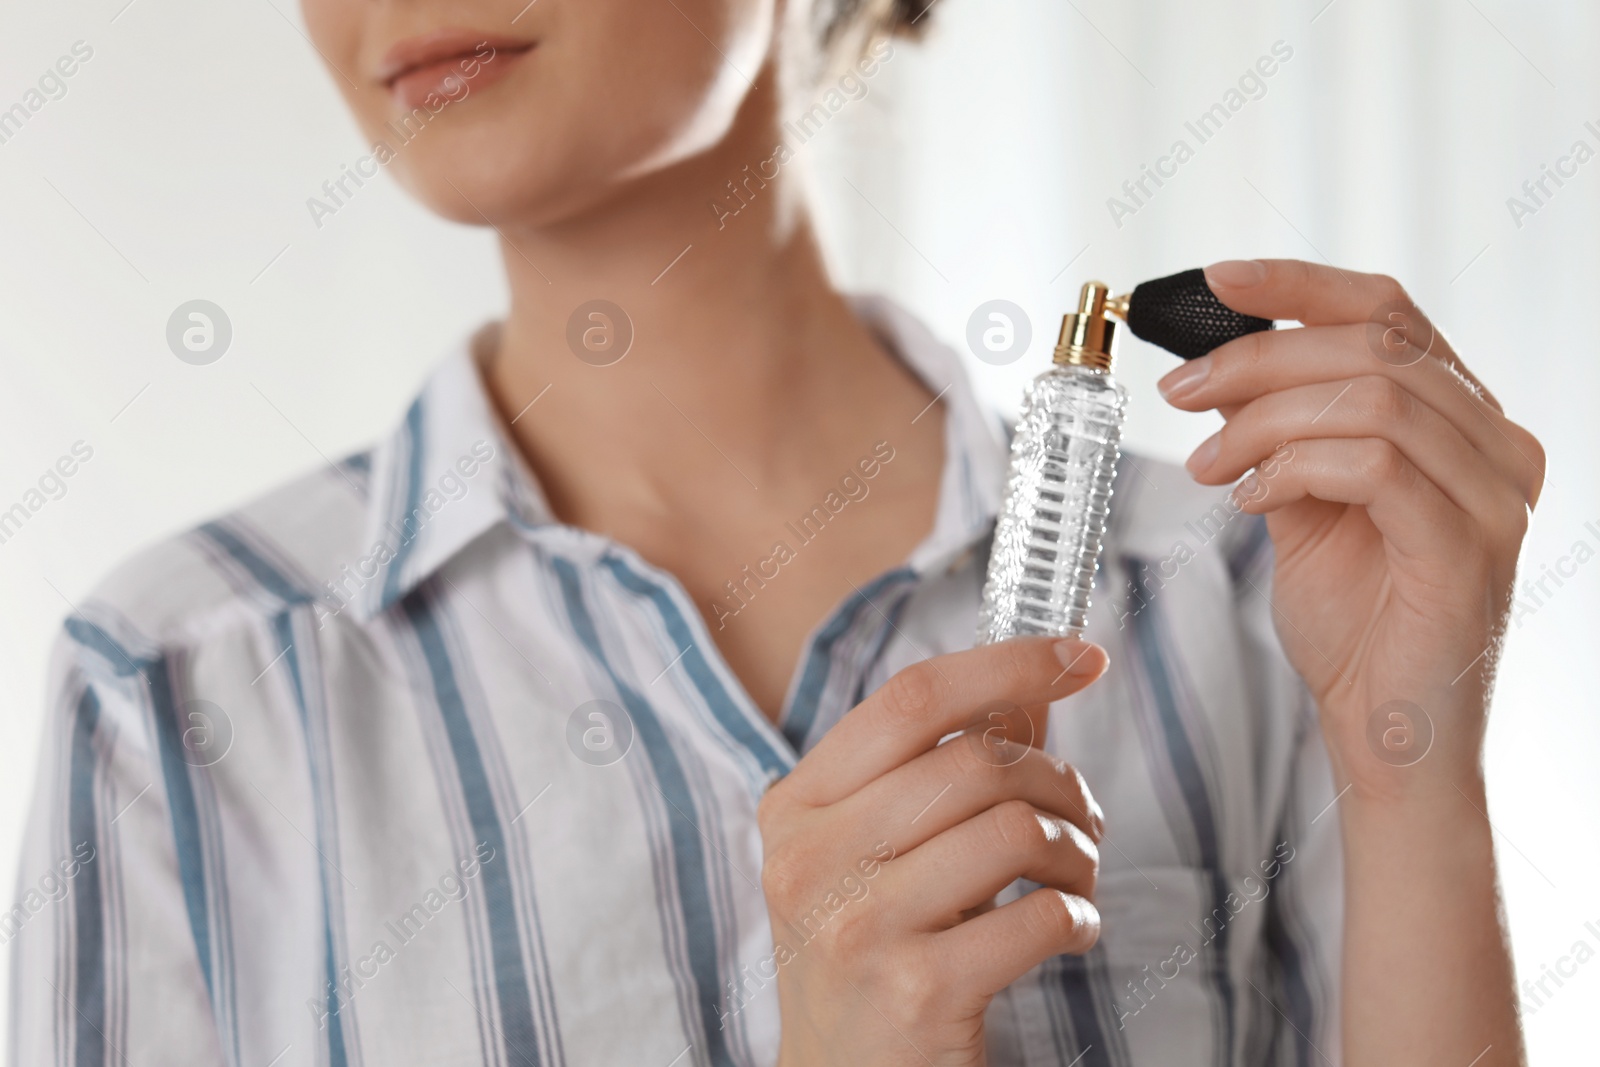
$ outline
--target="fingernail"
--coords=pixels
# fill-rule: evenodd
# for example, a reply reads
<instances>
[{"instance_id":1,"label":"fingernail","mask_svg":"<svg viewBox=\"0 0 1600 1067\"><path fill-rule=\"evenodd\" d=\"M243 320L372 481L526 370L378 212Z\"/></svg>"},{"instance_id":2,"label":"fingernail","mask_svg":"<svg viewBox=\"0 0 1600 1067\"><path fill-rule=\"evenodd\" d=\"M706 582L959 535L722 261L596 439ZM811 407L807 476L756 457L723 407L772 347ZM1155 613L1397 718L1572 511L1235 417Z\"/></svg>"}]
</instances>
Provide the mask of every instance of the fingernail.
<instances>
[{"instance_id":1,"label":"fingernail","mask_svg":"<svg viewBox=\"0 0 1600 1067\"><path fill-rule=\"evenodd\" d=\"M1058 894L1068 912L1078 946L1067 951L1072 954L1081 954L1093 946L1099 938L1102 918L1096 906L1085 898L1069 894L1057 889L1053 891Z\"/></svg>"},{"instance_id":2,"label":"fingernail","mask_svg":"<svg viewBox=\"0 0 1600 1067\"><path fill-rule=\"evenodd\" d=\"M1228 260L1212 264L1203 269L1206 279L1211 285L1229 288L1244 288L1256 286L1265 280L1267 273L1266 265L1256 260Z\"/></svg>"},{"instance_id":3,"label":"fingernail","mask_svg":"<svg viewBox=\"0 0 1600 1067\"><path fill-rule=\"evenodd\" d=\"M1058 660L1066 669L1066 673L1076 676L1098 675L1101 666L1100 658L1092 653L1100 647L1090 642L1068 638L1056 642L1053 650Z\"/></svg>"},{"instance_id":4,"label":"fingernail","mask_svg":"<svg viewBox=\"0 0 1600 1067\"><path fill-rule=\"evenodd\" d=\"M1165 375L1158 383L1158 388L1164 397L1169 400L1179 399L1196 392L1210 374L1210 360L1206 356L1184 364Z\"/></svg>"},{"instance_id":5,"label":"fingernail","mask_svg":"<svg viewBox=\"0 0 1600 1067\"><path fill-rule=\"evenodd\" d=\"M1220 431L1207 438L1200 446L1198 446L1187 460L1185 465L1191 474L1198 475L1210 467L1216 460L1220 452Z\"/></svg>"},{"instance_id":6,"label":"fingernail","mask_svg":"<svg viewBox=\"0 0 1600 1067\"><path fill-rule=\"evenodd\" d=\"M1236 507L1242 507L1255 498L1260 489L1261 483L1258 475L1252 473L1235 487L1230 494Z\"/></svg>"}]
</instances>

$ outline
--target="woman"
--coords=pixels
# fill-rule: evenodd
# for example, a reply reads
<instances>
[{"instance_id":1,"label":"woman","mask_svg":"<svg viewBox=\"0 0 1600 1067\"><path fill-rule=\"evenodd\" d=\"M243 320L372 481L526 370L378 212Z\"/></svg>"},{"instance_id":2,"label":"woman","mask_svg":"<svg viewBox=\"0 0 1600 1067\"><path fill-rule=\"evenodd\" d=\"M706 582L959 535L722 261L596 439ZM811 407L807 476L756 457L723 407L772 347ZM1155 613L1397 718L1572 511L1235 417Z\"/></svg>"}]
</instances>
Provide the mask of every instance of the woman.
<instances>
[{"instance_id":1,"label":"woman","mask_svg":"<svg viewBox=\"0 0 1600 1067\"><path fill-rule=\"evenodd\" d=\"M67 887L49 919L17 913L15 1063L894 1064L1521 1063L1520 1043L1480 767L1483 727L1518 548L1544 469L1538 442L1508 419L1389 279L1290 261L1217 263L1207 279L1229 306L1308 327L1244 339L1171 373L1163 393L1182 410L1220 409L1229 422L1179 470L1125 457L1088 642L1033 639L971 649L985 548L1004 485L1005 438L974 401L955 358L892 304L840 296L828 282L793 172L790 131L817 94L848 93L894 55L885 35L926 24L922 2L305 0L309 33L384 166L436 212L498 230L512 296L509 314L445 359L389 440L134 559L67 623L25 870Z\"/></svg>"}]
</instances>

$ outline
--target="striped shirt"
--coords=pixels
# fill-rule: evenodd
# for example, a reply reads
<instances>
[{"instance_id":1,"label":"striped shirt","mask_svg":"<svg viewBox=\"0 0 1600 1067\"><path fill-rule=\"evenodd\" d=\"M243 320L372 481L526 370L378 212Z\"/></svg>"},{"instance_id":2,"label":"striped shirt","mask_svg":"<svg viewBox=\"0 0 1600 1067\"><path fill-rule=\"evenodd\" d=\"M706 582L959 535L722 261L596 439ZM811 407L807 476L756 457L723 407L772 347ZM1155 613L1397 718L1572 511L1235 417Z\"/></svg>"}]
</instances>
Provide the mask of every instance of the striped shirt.
<instances>
[{"instance_id":1,"label":"striped shirt","mask_svg":"<svg viewBox=\"0 0 1600 1067\"><path fill-rule=\"evenodd\" d=\"M958 357L892 303L867 297L855 309L945 404L946 457L934 526L907 561L854 592L811 632L776 726L745 693L681 585L624 545L557 521L486 397L471 341L442 361L388 440L133 558L68 619L54 659L45 744L16 903L0 924L13 949L13 1065L599 1065L739 1067L774 1064L780 1036L774 943L759 882L758 797L849 710L901 667L970 645L1007 456L1003 422L978 404ZM1340 860L1330 772L1309 697L1278 647L1268 601L1271 552L1264 526L1174 467L1124 456L1087 636L1108 648L1112 666L1101 682L1053 709L1048 748L1081 768L1109 816L1099 891L1105 935L1087 956L1051 958L995 1000L987 1023L992 1064L1201 1065L1336 1063Z\"/></svg>"}]
</instances>

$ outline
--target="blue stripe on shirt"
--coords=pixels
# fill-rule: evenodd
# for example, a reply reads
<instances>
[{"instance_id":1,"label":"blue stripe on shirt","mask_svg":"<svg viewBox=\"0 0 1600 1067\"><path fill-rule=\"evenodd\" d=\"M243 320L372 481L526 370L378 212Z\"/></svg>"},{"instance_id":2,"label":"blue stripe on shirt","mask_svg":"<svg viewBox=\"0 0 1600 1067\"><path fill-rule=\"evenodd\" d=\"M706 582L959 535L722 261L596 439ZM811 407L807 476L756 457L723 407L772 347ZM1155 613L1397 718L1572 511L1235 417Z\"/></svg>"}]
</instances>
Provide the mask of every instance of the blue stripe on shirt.
<instances>
[{"instance_id":1,"label":"blue stripe on shirt","mask_svg":"<svg viewBox=\"0 0 1600 1067\"><path fill-rule=\"evenodd\" d=\"M324 861L317 866L323 916L326 1026L328 1033L328 1067L344 1067L352 1061L347 1045L345 1027L354 1023L340 1012L336 943L332 927L333 906L326 866L328 851L334 847L326 838L324 827L328 798L323 796L299 654L293 634L292 617L288 612L279 612L270 623L276 646L281 647L291 681L291 690L306 746L307 772L311 783L317 851ZM259 587L285 605L307 602L309 596L235 531L216 521L202 526L199 530L232 557Z\"/></svg>"},{"instance_id":2,"label":"blue stripe on shirt","mask_svg":"<svg viewBox=\"0 0 1600 1067\"><path fill-rule=\"evenodd\" d=\"M688 935L686 949L696 990L696 1000L708 1058L715 1067L730 1067L732 1061L720 1023L719 1003L720 989L715 920L711 910L707 864L698 828L688 813L694 806L686 776L654 708L622 678L602 648L574 566L560 558L552 560L572 626L581 643L610 679L634 725L659 788L671 807L668 816L678 887L678 905ZM619 563L612 565L612 572L637 592L649 592L651 586ZM693 656L704 664L696 649Z\"/></svg>"},{"instance_id":3,"label":"blue stripe on shirt","mask_svg":"<svg viewBox=\"0 0 1600 1067\"><path fill-rule=\"evenodd\" d=\"M626 562L616 555L607 555L602 562L627 590L648 598L660 615L672 640L680 650L687 649L683 656L683 663L696 687L720 724L747 750L756 758L763 771L770 775L781 775L791 770L795 759L791 753L782 752L768 740L767 731L757 726L750 716L734 702L702 651L687 620L663 587L633 570Z\"/></svg>"},{"instance_id":4,"label":"blue stripe on shirt","mask_svg":"<svg viewBox=\"0 0 1600 1067\"><path fill-rule=\"evenodd\" d=\"M400 601L401 610L418 641L433 684L434 695L453 756L469 818L478 841L489 845L496 855L507 855L506 835L493 800L482 755L468 715L461 689L435 613L423 590ZM540 1039L533 1017L531 985L521 950L521 938L512 885L506 864L481 866L491 932L490 949L502 1024L498 1029L504 1041L507 1062L540 1067Z\"/></svg>"},{"instance_id":5,"label":"blue stripe on shirt","mask_svg":"<svg viewBox=\"0 0 1600 1067\"><path fill-rule=\"evenodd\" d=\"M130 677L141 674L145 664L135 658L99 626L79 616L72 616L64 621L64 628L68 636L81 647L96 654L119 677Z\"/></svg>"},{"instance_id":6,"label":"blue stripe on shirt","mask_svg":"<svg viewBox=\"0 0 1600 1067\"><path fill-rule=\"evenodd\" d=\"M1285 1039L1293 1042L1295 1067L1311 1067L1313 1054L1322 1055L1314 1047L1309 1036L1317 1028L1316 1003L1309 984L1308 972L1293 924L1291 890L1283 889L1268 898L1265 937L1267 954L1278 962L1281 972L1282 999L1287 1009L1284 1013L1294 1033ZM1291 798L1288 812L1279 828L1277 839L1283 842L1289 841L1296 806ZM1299 735L1317 727L1302 723ZM1275 875L1282 878L1284 871L1280 866Z\"/></svg>"},{"instance_id":7,"label":"blue stripe on shirt","mask_svg":"<svg viewBox=\"0 0 1600 1067\"><path fill-rule=\"evenodd\" d=\"M408 558L422 532L420 522L414 530L407 525L418 509L423 478L424 418L424 407L420 398L411 405L407 412L404 424L406 445L408 452L403 498L404 511L398 518L399 527L405 534L395 549L393 558L387 563L380 605L387 608L400 594L404 568Z\"/></svg>"},{"instance_id":8,"label":"blue stripe on shirt","mask_svg":"<svg viewBox=\"0 0 1600 1067\"><path fill-rule=\"evenodd\" d=\"M1229 891L1226 883L1217 826L1210 795L1199 759L1178 709L1178 698L1173 676L1176 666L1169 663L1158 620L1161 605L1154 602L1132 616L1132 639L1141 658L1166 743L1167 753L1193 827L1201 866L1209 880L1212 897L1210 915L1221 909L1227 915L1225 901ZM1226 922L1219 927L1214 938L1215 956L1208 970L1221 1002L1224 1026L1220 1062L1226 1064L1233 1056L1235 1021L1235 993L1228 967L1231 926ZM1146 588L1148 562L1130 558L1129 564L1138 588Z\"/></svg>"},{"instance_id":9,"label":"blue stripe on shirt","mask_svg":"<svg viewBox=\"0 0 1600 1067\"><path fill-rule=\"evenodd\" d=\"M260 587L286 605L304 602L310 599L309 595L290 581L258 552L247 544L238 534L220 522L212 522L200 527L201 532L212 540L237 561Z\"/></svg>"},{"instance_id":10,"label":"blue stripe on shirt","mask_svg":"<svg viewBox=\"0 0 1600 1067\"><path fill-rule=\"evenodd\" d=\"M1271 542L1265 516L1243 514L1238 520L1248 524L1248 529L1236 547L1227 555L1227 565L1231 579L1237 584L1246 572L1253 569L1264 551L1270 551Z\"/></svg>"},{"instance_id":11,"label":"blue stripe on shirt","mask_svg":"<svg viewBox=\"0 0 1600 1067\"><path fill-rule=\"evenodd\" d=\"M1056 962L1059 982L1070 1023L1071 1035L1076 1047L1059 1050L1067 1058L1063 1060L1087 1067L1116 1067L1126 1056L1117 1057L1110 1032L1103 1027L1098 1005L1100 999L1095 988L1107 984L1103 959L1098 966L1090 956L1059 956ZM1103 948L1097 947L1094 952L1103 955Z\"/></svg>"},{"instance_id":12,"label":"blue stripe on shirt","mask_svg":"<svg viewBox=\"0 0 1600 1067\"><path fill-rule=\"evenodd\" d=\"M101 628L77 616L67 619L66 630L73 639L103 658L119 675L128 676L136 671L144 680L148 694L157 750L172 825L179 878L187 915L207 993L215 1013L220 1010L213 965L211 905L205 875L206 859L196 793L185 754L180 713L171 683L169 662L164 656L138 660ZM120 665L133 668L124 672Z\"/></svg>"},{"instance_id":13,"label":"blue stripe on shirt","mask_svg":"<svg viewBox=\"0 0 1600 1067\"><path fill-rule=\"evenodd\" d=\"M214 1003L216 995L213 968L209 896L204 873L204 856L197 801L184 746L178 708L171 684L168 661L163 657L142 666L148 684L162 775L174 833L179 872L189 920L207 989Z\"/></svg>"},{"instance_id":14,"label":"blue stripe on shirt","mask_svg":"<svg viewBox=\"0 0 1600 1067\"><path fill-rule=\"evenodd\" d=\"M838 609L819 632L809 648L795 697L782 721L782 731L796 752L802 751L807 737L814 724L825 687L833 666L833 650L837 642L855 626L862 612L880 592L897 582L916 577L909 568L900 568L880 576L865 587L855 591L842 608Z\"/></svg>"},{"instance_id":15,"label":"blue stripe on shirt","mask_svg":"<svg viewBox=\"0 0 1600 1067\"><path fill-rule=\"evenodd\" d=\"M1293 1042L1295 1067L1312 1067L1313 1046L1308 1035L1315 1030L1316 1023L1314 1007L1300 954L1280 907L1271 907L1268 911L1266 937L1268 950L1277 960L1281 969L1282 998L1287 1009L1284 1013L1290 1023L1293 1033L1284 1037Z\"/></svg>"},{"instance_id":16,"label":"blue stripe on shirt","mask_svg":"<svg viewBox=\"0 0 1600 1067\"><path fill-rule=\"evenodd\" d=\"M74 990L76 1063L82 1067L103 1067L106 1060L107 982L103 879L106 865L77 885L73 903L76 984ZM68 815L73 853L84 842L100 851L95 807L96 755L94 740L100 723L100 703L92 688L86 688L78 701L70 741L70 767Z\"/></svg>"},{"instance_id":17,"label":"blue stripe on shirt","mask_svg":"<svg viewBox=\"0 0 1600 1067\"><path fill-rule=\"evenodd\" d=\"M341 1012L338 991L338 974L331 911L327 851L329 844L324 838L322 812L329 799L322 795L322 785L316 764L310 719L298 651L295 647L291 616L286 611L274 618L273 631L279 643L286 648L286 664L306 746L306 753L313 803L318 815L316 822L317 851L324 861L317 864L323 915L325 1003L329 1067L345 1067L350 1062L344 1031L346 1020Z\"/></svg>"}]
</instances>

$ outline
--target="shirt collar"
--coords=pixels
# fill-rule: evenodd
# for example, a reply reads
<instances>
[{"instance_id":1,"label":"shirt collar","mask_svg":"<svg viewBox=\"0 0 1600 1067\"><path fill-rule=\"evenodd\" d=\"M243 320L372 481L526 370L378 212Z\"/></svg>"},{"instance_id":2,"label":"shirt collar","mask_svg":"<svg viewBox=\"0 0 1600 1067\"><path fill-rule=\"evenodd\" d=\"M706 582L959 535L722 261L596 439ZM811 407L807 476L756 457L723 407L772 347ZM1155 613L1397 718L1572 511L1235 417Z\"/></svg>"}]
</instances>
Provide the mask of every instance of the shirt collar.
<instances>
[{"instance_id":1,"label":"shirt collar","mask_svg":"<svg viewBox=\"0 0 1600 1067\"><path fill-rule=\"evenodd\" d=\"M373 449L363 548L376 573L361 587L355 606L368 619L406 595L479 536L503 521L518 519L533 525L553 521L540 487L515 448L483 385L480 358L495 330L492 325L457 344L432 371L396 429Z\"/></svg>"},{"instance_id":2,"label":"shirt collar","mask_svg":"<svg viewBox=\"0 0 1600 1067\"><path fill-rule=\"evenodd\" d=\"M932 335L922 322L894 302L877 294L851 297L852 310L915 374L944 407L945 459L933 528L906 561L912 570L922 574L950 565L990 531L1003 501L1009 446L1002 420L979 402L960 356ZM929 408L916 417L926 417Z\"/></svg>"},{"instance_id":3,"label":"shirt collar","mask_svg":"<svg viewBox=\"0 0 1600 1067\"><path fill-rule=\"evenodd\" d=\"M503 521L531 528L556 522L536 478L516 450L482 383L481 358L490 348L492 325L455 346L431 373L399 425L372 453L361 586L354 603L362 618L371 618L410 592L481 535ZM852 309L945 405L945 459L934 525L906 562L911 571L923 573L951 565L990 530L1001 504L1008 450L1002 422L979 403L958 354L934 338L922 323L886 297L869 295L850 298Z\"/></svg>"}]
</instances>

